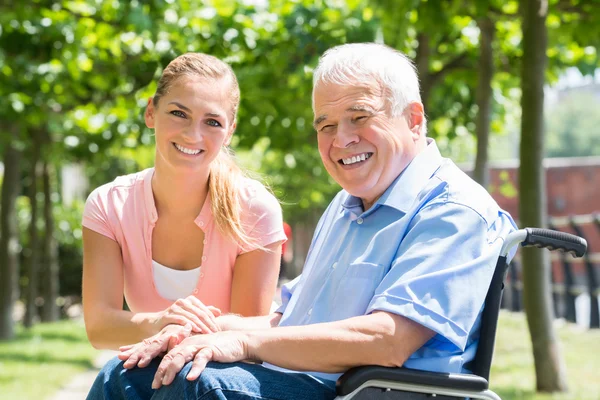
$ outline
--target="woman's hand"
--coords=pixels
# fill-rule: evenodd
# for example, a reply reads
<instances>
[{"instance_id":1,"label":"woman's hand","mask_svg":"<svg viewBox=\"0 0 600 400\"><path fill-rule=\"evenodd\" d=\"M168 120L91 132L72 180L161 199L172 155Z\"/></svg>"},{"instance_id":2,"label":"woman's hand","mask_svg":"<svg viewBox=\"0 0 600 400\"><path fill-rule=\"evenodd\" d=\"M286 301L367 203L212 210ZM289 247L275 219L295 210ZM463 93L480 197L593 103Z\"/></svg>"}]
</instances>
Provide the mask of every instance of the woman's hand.
<instances>
[{"instance_id":1,"label":"woman's hand","mask_svg":"<svg viewBox=\"0 0 600 400\"><path fill-rule=\"evenodd\" d=\"M136 344L123 346L119 347L120 352L117 357L124 362L124 368L129 369L137 366L141 368L146 367L150 362L154 358L169 351L182 342L186 338L190 336L192 331L192 327L189 323L183 326L179 325L169 325L163 328L159 333Z\"/></svg>"},{"instance_id":2,"label":"woman's hand","mask_svg":"<svg viewBox=\"0 0 600 400\"><path fill-rule=\"evenodd\" d=\"M156 318L152 321L160 330L168 325L173 324L184 326L189 323L192 327L192 331L198 333L214 333L220 330L215 317L221 316L221 312L218 308L211 306L206 306L194 296L189 296L186 298L177 300L167 309L156 314Z\"/></svg>"}]
</instances>

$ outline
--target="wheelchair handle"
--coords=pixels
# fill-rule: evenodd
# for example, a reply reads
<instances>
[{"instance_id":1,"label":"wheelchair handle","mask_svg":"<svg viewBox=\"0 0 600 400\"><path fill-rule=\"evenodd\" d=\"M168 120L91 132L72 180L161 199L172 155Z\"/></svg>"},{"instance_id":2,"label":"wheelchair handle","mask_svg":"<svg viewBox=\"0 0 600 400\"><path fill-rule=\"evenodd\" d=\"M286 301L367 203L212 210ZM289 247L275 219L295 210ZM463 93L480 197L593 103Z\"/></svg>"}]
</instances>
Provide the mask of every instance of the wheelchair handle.
<instances>
[{"instance_id":1,"label":"wheelchair handle","mask_svg":"<svg viewBox=\"0 0 600 400\"><path fill-rule=\"evenodd\" d=\"M534 246L540 248L546 248L552 251L559 249L567 252L571 254L575 257L582 257L585 253L587 249L587 243L584 238L571 234L548 229L534 228L525 228L509 234L505 241L501 251L501 256L506 256L511 248L515 245L520 243L524 247Z\"/></svg>"},{"instance_id":2,"label":"wheelchair handle","mask_svg":"<svg viewBox=\"0 0 600 400\"><path fill-rule=\"evenodd\" d=\"M575 257L582 257L585 253L587 249L587 243L585 239L581 237L567 233L557 231L548 229L532 228L525 228L527 235L526 239L521 243L523 247L532 246L540 248L547 248L552 251L553 250L560 249L572 254Z\"/></svg>"}]
</instances>

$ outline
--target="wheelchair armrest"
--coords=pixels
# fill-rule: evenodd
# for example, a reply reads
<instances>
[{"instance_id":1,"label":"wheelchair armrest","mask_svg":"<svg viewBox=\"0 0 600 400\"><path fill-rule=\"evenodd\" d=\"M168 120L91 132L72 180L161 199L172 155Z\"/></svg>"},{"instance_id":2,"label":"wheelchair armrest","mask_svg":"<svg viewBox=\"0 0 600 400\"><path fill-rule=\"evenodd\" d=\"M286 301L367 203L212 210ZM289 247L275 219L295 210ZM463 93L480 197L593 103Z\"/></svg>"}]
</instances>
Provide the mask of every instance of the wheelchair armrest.
<instances>
[{"instance_id":1,"label":"wheelchair armrest","mask_svg":"<svg viewBox=\"0 0 600 400\"><path fill-rule=\"evenodd\" d=\"M349 370L338 379L336 385L337 395L346 395L354 391L364 383L370 380L387 380L402 383L406 383L461 390L478 391L482 391L488 389L488 381L480 376L469 374L459 374L441 373L405 368L394 368L378 366L361 366Z\"/></svg>"}]
</instances>

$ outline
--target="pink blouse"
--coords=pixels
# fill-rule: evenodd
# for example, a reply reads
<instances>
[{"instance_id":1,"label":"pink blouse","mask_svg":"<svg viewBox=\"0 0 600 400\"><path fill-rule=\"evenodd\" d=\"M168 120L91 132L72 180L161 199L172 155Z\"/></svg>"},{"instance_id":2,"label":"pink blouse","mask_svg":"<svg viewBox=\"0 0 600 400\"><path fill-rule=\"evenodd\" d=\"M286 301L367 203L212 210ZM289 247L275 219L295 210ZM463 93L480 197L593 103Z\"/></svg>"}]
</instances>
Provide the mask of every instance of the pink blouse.
<instances>
[{"instance_id":1,"label":"pink blouse","mask_svg":"<svg viewBox=\"0 0 600 400\"><path fill-rule=\"evenodd\" d=\"M119 177L112 182L95 189L88 198L85 205L82 223L84 227L99 233L117 242L121 249L124 268L124 295L129 308L133 312L157 312L165 309L173 303L159 295L154 284L152 264L152 232L157 219L157 214L151 184L154 169L150 168L138 173ZM244 251L237 243L220 233L212 216L210 199L208 196L195 222L204 232L204 249L200 276L193 294L206 305L217 306L224 314L230 311L231 286L236 257ZM264 246L287 239L283 229L281 208L275 197L261 184L255 180L245 179L241 193L242 223L247 229L247 234L256 240L259 245Z\"/></svg>"}]
</instances>

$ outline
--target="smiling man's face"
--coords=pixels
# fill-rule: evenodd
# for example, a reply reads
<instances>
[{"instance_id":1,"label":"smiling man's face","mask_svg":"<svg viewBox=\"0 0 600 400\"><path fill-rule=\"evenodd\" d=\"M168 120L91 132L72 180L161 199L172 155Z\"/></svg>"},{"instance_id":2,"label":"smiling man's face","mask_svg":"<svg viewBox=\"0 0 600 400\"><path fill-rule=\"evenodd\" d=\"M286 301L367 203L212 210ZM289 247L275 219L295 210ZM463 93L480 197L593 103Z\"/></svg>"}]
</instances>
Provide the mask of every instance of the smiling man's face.
<instances>
[{"instance_id":1,"label":"smiling man's face","mask_svg":"<svg viewBox=\"0 0 600 400\"><path fill-rule=\"evenodd\" d=\"M391 116L382 91L376 82L351 86L320 83L315 89L313 97L315 120L315 127L318 137L318 147L324 166L336 182L352 195L362 199L364 210L370 208L421 149L421 136L419 127L415 125L413 119L400 115L396 117Z\"/></svg>"}]
</instances>

